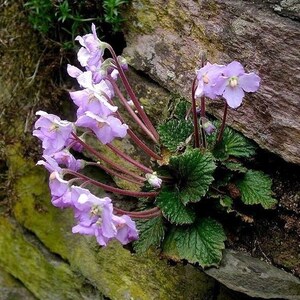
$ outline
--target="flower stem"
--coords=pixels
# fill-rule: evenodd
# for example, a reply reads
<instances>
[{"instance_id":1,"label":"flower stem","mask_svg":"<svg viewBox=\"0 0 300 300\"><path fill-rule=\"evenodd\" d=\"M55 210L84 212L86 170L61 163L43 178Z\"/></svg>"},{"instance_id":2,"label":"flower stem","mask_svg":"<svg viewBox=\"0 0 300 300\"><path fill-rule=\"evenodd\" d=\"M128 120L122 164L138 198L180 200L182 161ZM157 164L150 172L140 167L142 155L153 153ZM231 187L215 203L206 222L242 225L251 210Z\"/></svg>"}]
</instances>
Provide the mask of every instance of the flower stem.
<instances>
[{"instance_id":1,"label":"flower stem","mask_svg":"<svg viewBox=\"0 0 300 300\"><path fill-rule=\"evenodd\" d=\"M105 145L109 148L115 153L121 157L125 160L143 171L143 172L148 173L153 173L153 170L145 166L137 161L133 159L129 156L117 148L115 147L110 143L109 143Z\"/></svg>"},{"instance_id":2,"label":"flower stem","mask_svg":"<svg viewBox=\"0 0 300 300\"><path fill-rule=\"evenodd\" d=\"M135 191L125 190L107 185L97 181L87 176L69 169L64 169L65 173L68 173L77 177L83 179L87 180L90 184L92 184L101 188L105 191L111 192L117 194L139 198L140 197L154 197L158 195L158 192L139 192Z\"/></svg>"},{"instance_id":3,"label":"flower stem","mask_svg":"<svg viewBox=\"0 0 300 300\"><path fill-rule=\"evenodd\" d=\"M125 107L129 113L137 123L152 140L156 143L158 143L158 141L152 133L145 125L137 115L127 102L127 101L123 95L122 94L114 80L112 78L108 77L108 79L112 85L115 91L122 103Z\"/></svg>"},{"instance_id":4,"label":"flower stem","mask_svg":"<svg viewBox=\"0 0 300 300\"><path fill-rule=\"evenodd\" d=\"M131 218L140 219L148 219L156 217L160 215L161 215L161 210L157 207L145 211L137 212L126 211L115 207L114 206L114 210L117 214L122 215L120 214L125 214L131 217Z\"/></svg>"},{"instance_id":5,"label":"flower stem","mask_svg":"<svg viewBox=\"0 0 300 300\"><path fill-rule=\"evenodd\" d=\"M195 144L195 148L200 148L199 131L198 125L198 121L196 107L195 90L196 92L196 82L197 78L195 76L195 78L192 85L192 111L194 127L194 132Z\"/></svg>"},{"instance_id":6,"label":"flower stem","mask_svg":"<svg viewBox=\"0 0 300 300\"><path fill-rule=\"evenodd\" d=\"M105 171L107 173L120 178L129 182L139 185L143 185L143 183L142 181L138 181L134 179L127 177L127 176L113 170L106 167L99 163L92 162L88 162L87 165L97 166L98 167ZM145 177L143 181L146 181L146 179Z\"/></svg>"},{"instance_id":7,"label":"flower stem","mask_svg":"<svg viewBox=\"0 0 300 300\"><path fill-rule=\"evenodd\" d=\"M163 158L152 150L144 143L141 140L130 128L127 131L128 134L131 138L136 144L141 149L147 154L151 157L156 160L162 160ZM115 113L120 120L121 122L125 123L124 120L118 111L115 112Z\"/></svg>"},{"instance_id":8,"label":"flower stem","mask_svg":"<svg viewBox=\"0 0 300 300\"><path fill-rule=\"evenodd\" d=\"M108 45L108 49L112 55L114 59L120 75L120 77L125 88L129 96L133 102L140 116L144 123L149 129L157 141L159 139L159 135L146 114L142 108L128 81L122 68L119 63L118 59L113 49L110 45Z\"/></svg>"},{"instance_id":9,"label":"flower stem","mask_svg":"<svg viewBox=\"0 0 300 300\"><path fill-rule=\"evenodd\" d=\"M227 115L228 105L226 101L225 100L224 110L222 122L219 133L217 138L217 142L218 144L221 140L222 139L225 127L226 119Z\"/></svg>"},{"instance_id":10,"label":"flower stem","mask_svg":"<svg viewBox=\"0 0 300 300\"><path fill-rule=\"evenodd\" d=\"M101 160L102 160L108 164L110 164L114 169L119 171L130 176L139 181L143 181L144 179L144 178L133 173L122 167L121 167L103 155L87 144L79 138L76 134L72 133L72 134L77 141L83 146L91 153Z\"/></svg>"}]
</instances>

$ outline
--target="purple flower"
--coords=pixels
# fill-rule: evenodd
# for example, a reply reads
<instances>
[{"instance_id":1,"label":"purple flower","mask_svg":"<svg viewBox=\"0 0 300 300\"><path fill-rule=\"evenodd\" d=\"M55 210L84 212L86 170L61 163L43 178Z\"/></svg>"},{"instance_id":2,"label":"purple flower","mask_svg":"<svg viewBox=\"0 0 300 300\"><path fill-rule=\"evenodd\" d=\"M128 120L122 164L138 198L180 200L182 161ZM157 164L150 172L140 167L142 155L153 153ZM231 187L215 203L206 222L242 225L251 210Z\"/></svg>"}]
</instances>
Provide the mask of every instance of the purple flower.
<instances>
[{"instance_id":1,"label":"purple flower","mask_svg":"<svg viewBox=\"0 0 300 300\"><path fill-rule=\"evenodd\" d=\"M55 161L60 165L64 165L69 169L74 170L72 171L77 171L83 168L84 168L85 162L84 160L76 160L76 159L69 151L65 149L65 150L58 152L57 152L52 156Z\"/></svg>"},{"instance_id":2,"label":"purple flower","mask_svg":"<svg viewBox=\"0 0 300 300\"><path fill-rule=\"evenodd\" d=\"M242 65L238 61L233 61L225 67L222 71L223 75L219 77L214 88L216 94L221 95L224 97L228 105L232 108L236 108L240 106L242 102L243 98L245 94L244 92L254 92L258 90L260 82L260 77L254 73L246 74Z\"/></svg>"},{"instance_id":3,"label":"purple flower","mask_svg":"<svg viewBox=\"0 0 300 300\"><path fill-rule=\"evenodd\" d=\"M52 173L51 172L49 179L49 185L51 193L52 198L51 199L52 204L57 207L62 208L70 207L72 206L71 197L71 193L69 185L69 182L62 179L60 174L56 171Z\"/></svg>"},{"instance_id":4,"label":"purple flower","mask_svg":"<svg viewBox=\"0 0 300 300\"><path fill-rule=\"evenodd\" d=\"M123 138L126 136L128 127L126 124L122 124L120 120L112 116L100 117L89 111L87 111L83 115L79 117L75 124L79 126L88 128L92 130L100 141L104 144L110 143L114 138L118 137Z\"/></svg>"},{"instance_id":5,"label":"purple flower","mask_svg":"<svg viewBox=\"0 0 300 300\"><path fill-rule=\"evenodd\" d=\"M83 71L76 67L72 65L68 64L67 67L67 73L68 73L70 77L75 78L79 77L83 72Z\"/></svg>"},{"instance_id":6,"label":"purple flower","mask_svg":"<svg viewBox=\"0 0 300 300\"><path fill-rule=\"evenodd\" d=\"M106 197L102 198L99 198L90 193L90 191L86 189L80 187L72 186L71 191L71 199L74 206L75 217L80 223L73 227L72 232L90 235L95 235L99 244L105 246L110 239L114 238L117 233L117 229L113 222L113 207L110 198Z\"/></svg>"},{"instance_id":7,"label":"purple flower","mask_svg":"<svg viewBox=\"0 0 300 300\"><path fill-rule=\"evenodd\" d=\"M96 31L95 25L93 23L92 25L92 32L91 34L87 34L81 37L82 36L77 36L74 40L78 40L82 47L80 49L78 53L78 59L81 65L84 67L91 65L95 66L96 65L100 65L102 62L103 58L102 58L104 51L105 47L105 43L101 42L97 36Z\"/></svg>"},{"instance_id":8,"label":"purple flower","mask_svg":"<svg viewBox=\"0 0 300 300\"><path fill-rule=\"evenodd\" d=\"M33 131L33 135L39 138L42 142L42 146L44 150L44 154L49 155L61 150L66 146L66 143L70 136L72 131L74 131L74 127L73 123L66 121L61 120L58 116L47 113L43 111L39 111L35 114L41 117L36 121L35 126L35 130Z\"/></svg>"},{"instance_id":9,"label":"purple flower","mask_svg":"<svg viewBox=\"0 0 300 300\"><path fill-rule=\"evenodd\" d=\"M55 159L48 155L43 155L43 158L46 160L39 160L37 163L37 165L42 165L51 173L55 171L61 173L62 171L62 170Z\"/></svg>"},{"instance_id":10,"label":"purple flower","mask_svg":"<svg viewBox=\"0 0 300 300\"><path fill-rule=\"evenodd\" d=\"M214 88L216 81L221 74L224 67L225 66L221 65L207 63L205 66L200 69L196 71L198 83L197 88L195 92L195 96L197 97L206 96L212 99L216 99L217 95Z\"/></svg>"},{"instance_id":11,"label":"purple flower","mask_svg":"<svg viewBox=\"0 0 300 300\"><path fill-rule=\"evenodd\" d=\"M126 215L120 216L122 217L116 216L114 214L113 219L114 223L117 229L117 233L115 237L118 241L119 241L124 245L138 239L138 231L137 231L135 222L128 216Z\"/></svg>"},{"instance_id":12,"label":"purple flower","mask_svg":"<svg viewBox=\"0 0 300 300\"><path fill-rule=\"evenodd\" d=\"M86 111L90 111L99 116L107 116L117 111L118 107L112 105L107 101L113 97L113 92L110 84L103 80L98 84L94 85L93 90L89 89L86 89L73 92L70 92L70 95L74 103L79 107L77 111L77 117L83 115Z\"/></svg>"}]
</instances>

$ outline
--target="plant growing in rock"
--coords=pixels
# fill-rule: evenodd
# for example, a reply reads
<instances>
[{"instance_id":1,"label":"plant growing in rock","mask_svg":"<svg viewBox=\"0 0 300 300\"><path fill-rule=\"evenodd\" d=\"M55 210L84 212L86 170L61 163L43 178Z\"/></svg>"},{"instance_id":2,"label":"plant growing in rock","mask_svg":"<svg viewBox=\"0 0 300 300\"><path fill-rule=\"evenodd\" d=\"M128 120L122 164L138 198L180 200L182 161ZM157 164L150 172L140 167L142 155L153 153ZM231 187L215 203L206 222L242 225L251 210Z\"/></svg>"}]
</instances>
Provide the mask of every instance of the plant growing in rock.
<instances>
[{"instance_id":1,"label":"plant growing in rock","mask_svg":"<svg viewBox=\"0 0 300 300\"><path fill-rule=\"evenodd\" d=\"M275 205L276 201L271 195L271 180L260 171L250 170L242 163L242 159L253 156L255 152L254 146L240 134L225 126L228 107L236 108L241 105L245 92L254 92L259 88L260 77L253 73L245 73L243 66L235 61L226 66L207 63L203 62L192 85L192 108L184 100L178 104L171 118L156 130L140 104L125 75L127 67L126 61L115 53L110 45L99 40L93 24L91 33L75 38L82 45L78 53L78 59L83 70L71 65L67 68L69 75L77 80L81 89L70 92L70 96L77 108L77 118L75 122L61 120L58 116L39 111L33 134L41 140L44 151L43 159L37 163L44 166L50 173L49 182L53 205L60 208L73 208L76 225L71 229L75 233L95 236L100 245L105 246L110 241L117 238L123 245L135 240L134 249L138 252L146 251L150 247L160 247L164 254L176 259L185 259L191 263L198 263L203 267L218 265L221 259L226 237L221 224L218 220L223 213L231 213L241 216L236 207L236 203L247 205L259 204L267 209ZM131 157L118 147L114 140L129 137L134 144L151 159L148 165ZM212 122L206 117L205 104L207 97L214 100L224 99L224 115L221 122ZM99 168L116 179L115 184L99 181L85 172L86 167ZM126 201L126 197L136 198L136 210L120 208L111 197L111 193ZM132 125L125 124L124 112L128 114L139 128L139 132L134 131ZM107 155L107 150L115 154L118 159L133 166L135 172ZM120 187L119 179L136 188L131 190ZM111 58L104 58L105 49L110 52ZM101 146L102 152L95 144L95 140ZM120 82L127 95L121 91ZM78 160L78 153L82 153Z\"/></svg>"}]
</instances>

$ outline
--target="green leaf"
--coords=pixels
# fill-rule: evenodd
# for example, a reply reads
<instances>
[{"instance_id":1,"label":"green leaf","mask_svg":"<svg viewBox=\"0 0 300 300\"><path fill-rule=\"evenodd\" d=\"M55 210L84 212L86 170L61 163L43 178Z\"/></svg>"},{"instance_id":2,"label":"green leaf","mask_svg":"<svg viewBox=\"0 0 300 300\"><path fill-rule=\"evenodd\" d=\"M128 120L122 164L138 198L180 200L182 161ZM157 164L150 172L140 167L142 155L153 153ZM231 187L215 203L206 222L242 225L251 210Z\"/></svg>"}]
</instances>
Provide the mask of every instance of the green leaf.
<instances>
[{"instance_id":1,"label":"green leaf","mask_svg":"<svg viewBox=\"0 0 300 300\"><path fill-rule=\"evenodd\" d=\"M238 162L226 161L227 162L223 162L223 164L228 170L240 173L245 173L247 172L247 168L242 165L242 164Z\"/></svg>"},{"instance_id":2,"label":"green leaf","mask_svg":"<svg viewBox=\"0 0 300 300\"><path fill-rule=\"evenodd\" d=\"M216 158L220 160L225 160L229 158L229 156L242 157L249 157L254 155L255 153L255 148L251 142L241 134L228 127L226 127L221 142L216 144L213 149L213 153Z\"/></svg>"},{"instance_id":3,"label":"green leaf","mask_svg":"<svg viewBox=\"0 0 300 300\"><path fill-rule=\"evenodd\" d=\"M213 156L210 152L202 153L197 149L195 149L186 151L184 154L177 156L171 157L170 162L170 167L174 174L176 180L180 198L183 204L187 204L191 202L196 202L200 201L202 197L206 194L210 186L214 179L212 175L216 167Z\"/></svg>"},{"instance_id":4,"label":"green leaf","mask_svg":"<svg viewBox=\"0 0 300 300\"><path fill-rule=\"evenodd\" d=\"M163 222L163 218L159 216L155 218L143 221L140 221L136 222L139 232L139 238L134 244L134 250L138 253L143 253L147 251L151 246L159 246L161 242L164 238L165 231Z\"/></svg>"},{"instance_id":5,"label":"green leaf","mask_svg":"<svg viewBox=\"0 0 300 300\"><path fill-rule=\"evenodd\" d=\"M177 248L176 241L175 236L176 238L176 232L178 228L178 227L173 226L167 233L162 245L162 249L163 255L175 261L180 261L181 259Z\"/></svg>"},{"instance_id":6,"label":"green leaf","mask_svg":"<svg viewBox=\"0 0 300 300\"><path fill-rule=\"evenodd\" d=\"M197 223L192 226L186 227L178 227L173 231L171 236L168 237L167 252L171 249L171 253L176 254L177 252L181 259L185 259L192 263L197 263L204 268L211 266L218 266L222 257L222 250L225 248L224 243L226 237L221 224L214 220L209 218L202 218ZM178 250L174 249L174 241Z\"/></svg>"},{"instance_id":7,"label":"green leaf","mask_svg":"<svg viewBox=\"0 0 300 300\"><path fill-rule=\"evenodd\" d=\"M170 188L165 187L159 194L156 199L156 203L161 209L163 214L171 223L180 224L190 224L194 222L196 217L195 211L190 208L191 207L184 206L179 197L178 192L170 190Z\"/></svg>"},{"instance_id":8,"label":"green leaf","mask_svg":"<svg viewBox=\"0 0 300 300\"><path fill-rule=\"evenodd\" d=\"M272 189L271 191L272 182L270 178L264 173L259 171L249 170L242 179L237 182L237 185L241 193L241 198L244 203L248 205L261 204L264 208L268 209L273 207L277 203L276 199L272 198Z\"/></svg>"},{"instance_id":9,"label":"green leaf","mask_svg":"<svg viewBox=\"0 0 300 300\"><path fill-rule=\"evenodd\" d=\"M232 209L233 201L231 197L230 199L230 197L226 195L220 199L220 203L222 207L228 208L230 210Z\"/></svg>"},{"instance_id":10,"label":"green leaf","mask_svg":"<svg viewBox=\"0 0 300 300\"><path fill-rule=\"evenodd\" d=\"M171 120L166 123L159 126L158 130L162 144L171 151L175 152L179 146L183 144L185 145L186 141L193 132L193 125L191 121L189 120L178 120L174 119L172 120Z\"/></svg>"}]
</instances>

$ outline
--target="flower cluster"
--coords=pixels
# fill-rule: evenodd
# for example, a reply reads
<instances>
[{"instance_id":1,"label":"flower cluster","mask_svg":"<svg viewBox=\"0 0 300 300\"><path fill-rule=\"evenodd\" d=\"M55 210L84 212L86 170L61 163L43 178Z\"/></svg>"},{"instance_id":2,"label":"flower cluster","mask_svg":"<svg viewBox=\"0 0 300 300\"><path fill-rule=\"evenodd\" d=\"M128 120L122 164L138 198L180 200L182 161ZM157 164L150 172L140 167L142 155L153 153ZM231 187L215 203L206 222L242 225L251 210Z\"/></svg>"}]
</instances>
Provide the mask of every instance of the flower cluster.
<instances>
[{"instance_id":1,"label":"flower cluster","mask_svg":"<svg viewBox=\"0 0 300 300\"><path fill-rule=\"evenodd\" d=\"M95 236L100 245L105 246L114 238L124 245L138 238L138 231L133 219L167 219L164 221L178 224L192 224L196 218L196 211L192 211L187 203L195 203L201 199L209 189L215 167L213 154L206 154L210 150L205 135L210 135L217 130L214 124L205 116L205 97L215 99L221 96L225 99L224 114L220 128L212 147L217 147L223 136L228 106L235 108L241 105L245 92L254 92L259 88L260 77L253 73L246 74L241 64L235 61L226 66L208 63L198 70L193 86L192 101L192 122L188 112L184 110L184 121L179 119L159 127L160 136L145 112L128 82L125 73L127 65L123 58L117 56L109 44L100 41L97 36L95 26L92 24L92 33L76 37L81 46L77 55L81 68L71 65L67 67L68 74L78 82L80 89L70 92L70 97L77 108L76 120L72 122L60 119L58 116L41 111L36 113L39 117L35 124L33 135L39 138L42 142L44 160L40 160L37 164L45 167L50 172L49 183L52 204L59 208L73 208L76 223L71 232ZM109 198L107 193L147 199L147 209L140 211L127 211L113 205L113 199ZM129 184L123 186L134 186L133 191L97 181L82 171L87 165L101 169L108 174ZM151 168L120 150L113 141L127 137L150 158ZM102 144L108 151L103 154L86 142L86 135L91 136ZM131 118L140 132L135 132L124 122L123 115L124 110ZM155 152L161 145L172 151L171 158L166 158ZM89 186L100 188L105 196L101 198L91 193ZM120 159L121 163L107 156L112 152ZM104 50L110 51L111 58L104 58ZM133 165L133 170L124 166L122 162ZM79 152L83 152L80 156L86 159L77 159ZM119 87L120 82L123 86L124 94ZM149 141L154 142L154 147L148 145ZM182 145L193 144L185 149ZM200 106L196 99L201 98ZM203 162L211 161L210 166ZM209 168L205 172L204 164ZM162 241L161 236L157 240ZM91 160L96 157L97 161Z\"/></svg>"},{"instance_id":2,"label":"flower cluster","mask_svg":"<svg viewBox=\"0 0 300 300\"><path fill-rule=\"evenodd\" d=\"M35 124L33 135L39 138L42 142L44 160L40 160L37 164L42 165L50 172L49 183L53 205L60 208L72 207L77 224L72 228L73 233L78 233L95 236L99 244L105 246L111 239L118 239L123 245L138 238L138 233L135 224L127 214L115 213L112 201L109 197L100 198L94 195L84 186L94 182L87 177L78 172L90 163L84 160L76 159L74 152L82 151L84 147L88 147L84 141L84 135L88 134L93 135L104 145L111 143L116 138L124 138L127 134L128 126L122 122L117 113L118 107L113 104L114 89L113 85L117 79L119 72L110 59L104 61L103 54L106 46L98 38L93 24L91 34L76 37L82 47L78 52L78 59L84 71L74 66L68 65L67 71L71 77L76 78L82 89L70 92L70 96L77 108L77 120L73 122L62 120L57 116L40 110L36 113L39 117ZM99 183L99 186L105 190L112 191L108 188ZM81 137L77 136L77 131L84 132ZM127 68L123 60L120 68Z\"/></svg>"},{"instance_id":3,"label":"flower cluster","mask_svg":"<svg viewBox=\"0 0 300 300\"><path fill-rule=\"evenodd\" d=\"M213 64L208 63L203 67L196 71L198 83L195 93L195 96L198 97L205 96L211 99L215 99L219 96L223 96L228 104L231 108L236 108L240 106L242 102L245 92L254 92L258 90L260 82L260 77L254 73L246 74L244 68L238 61L234 61L227 65L228 66L223 65Z\"/></svg>"}]
</instances>

